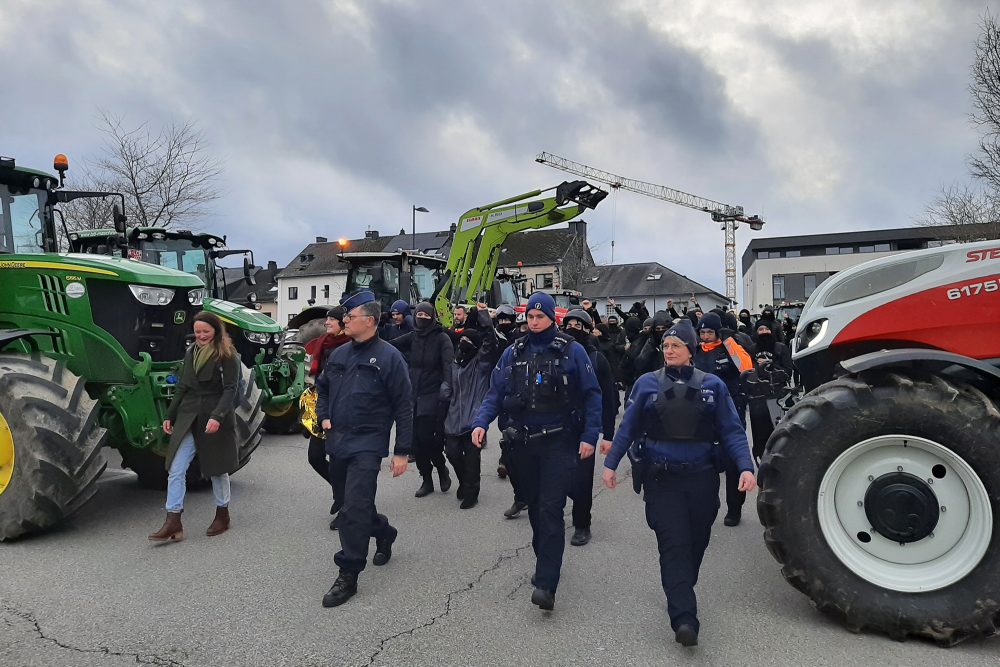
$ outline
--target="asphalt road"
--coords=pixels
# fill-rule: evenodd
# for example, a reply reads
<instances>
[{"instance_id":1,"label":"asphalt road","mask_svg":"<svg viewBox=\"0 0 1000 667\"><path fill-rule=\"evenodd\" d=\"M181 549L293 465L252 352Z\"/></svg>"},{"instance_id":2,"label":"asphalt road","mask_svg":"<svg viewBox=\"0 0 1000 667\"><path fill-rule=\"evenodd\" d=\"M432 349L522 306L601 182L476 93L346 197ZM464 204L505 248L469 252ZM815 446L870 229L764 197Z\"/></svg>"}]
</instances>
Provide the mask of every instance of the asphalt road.
<instances>
[{"instance_id":1,"label":"asphalt road","mask_svg":"<svg viewBox=\"0 0 1000 667\"><path fill-rule=\"evenodd\" d=\"M702 627L699 647L686 650L673 642L658 576L655 540L644 519L642 503L627 483L610 492L595 484L594 541L582 548L568 546L554 613L545 613L529 603L533 559L527 516L505 521L501 513L511 502L509 486L494 475L498 447L485 450L481 502L475 509L460 511L453 492L414 499L419 480L413 464L405 476L393 480L386 470L380 479L379 507L401 531L391 563L369 568L361 576L358 595L340 608L324 609L320 600L337 575L332 556L339 547L338 535L328 529L329 493L306 463L306 441L298 436L268 436L248 467L233 477L232 530L220 537L203 536L214 512L211 492L190 493L184 515L187 539L179 544L153 545L145 537L163 522L163 493L138 489L133 476L110 465L97 497L66 527L38 537L0 545L0 665L409 665L654 665L671 661L715 665L939 665L948 662L967 666L1000 664L998 640L969 643L947 650L914 639L901 644L879 635L854 635L812 608L808 600L785 583L764 546L752 504L738 528L725 528L718 517L698 588Z\"/></svg>"}]
</instances>

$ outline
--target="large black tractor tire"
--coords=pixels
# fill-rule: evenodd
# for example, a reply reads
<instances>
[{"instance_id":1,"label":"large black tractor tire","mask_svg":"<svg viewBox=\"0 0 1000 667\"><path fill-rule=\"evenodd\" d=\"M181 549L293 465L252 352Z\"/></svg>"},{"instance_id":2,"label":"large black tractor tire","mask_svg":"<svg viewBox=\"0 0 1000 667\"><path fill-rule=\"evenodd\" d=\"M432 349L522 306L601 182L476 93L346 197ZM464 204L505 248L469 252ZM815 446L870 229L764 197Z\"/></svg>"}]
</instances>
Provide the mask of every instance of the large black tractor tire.
<instances>
[{"instance_id":1,"label":"large black tractor tire","mask_svg":"<svg viewBox=\"0 0 1000 667\"><path fill-rule=\"evenodd\" d=\"M98 404L86 394L84 380L68 371L63 362L43 357L33 358L22 355L0 354L0 487L0 541L42 531L58 524L81 508L97 491L97 480L107 466L101 448L108 435L98 424Z\"/></svg>"},{"instance_id":2,"label":"large black tractor tire","mask_svg":"<svg viewBox=\"0 0 1000 667\"><path fill-rule=\"evenodd\" d=\"M239 462L238 470L243 468L249 461L252 454L260 444L262 437L261 432L264 416L262 409L262 392L254 383L251 370L241 365L242 380L239 384L242 390L237 398L238 402L235 412L235 431L238 444ZM129 449L123 452L123 467L132 469L138 476L140 485L146 488L163 490L167 485L167 473L163 457L148 450ZM193 490L205 488L210 485L210 481L201 476L198 459L195 457L188 469L186 477L187 488Z\"/></svg>"},{"instance_id":3,"label":"large black tractor tire","mask_svg":"<svg viewBox=\"0 0 1000 667\"><path fill-rule=\"evenodd\" d=\"M876 630L900 641L914 635L947 646L996 633L1000 624L1000 413L995 399L965 383L915 370L902 372L872 371L835 380L815 389L787 413L770 438L761 467L758 509L768 549L781 565L784 578L811 599L817 608L841 620L851 631Z\"/></svg>"}]
</instances>

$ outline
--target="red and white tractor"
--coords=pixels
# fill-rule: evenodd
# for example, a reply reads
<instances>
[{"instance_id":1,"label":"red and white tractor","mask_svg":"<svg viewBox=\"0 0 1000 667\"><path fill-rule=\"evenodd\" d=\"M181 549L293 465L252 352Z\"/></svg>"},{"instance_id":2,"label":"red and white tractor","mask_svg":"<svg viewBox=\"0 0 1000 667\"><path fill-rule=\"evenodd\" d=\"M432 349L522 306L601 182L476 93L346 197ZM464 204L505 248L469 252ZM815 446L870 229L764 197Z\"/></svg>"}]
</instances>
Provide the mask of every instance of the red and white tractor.
<instances>
[{"instance_id":1,"label":"red and white tractor","mask_svg":"<svg viewBox=\"0 0 1000 667\"><path fill-rule=\"evenodd\" d=\"M852 631L875 630L901 640L916 635L949 646L965 639L995 634L1000 624L1000 240L951 245L886 257L842 271L817 287L801 314L792 359L808 392L783 418L769 439L761 465L758 509L770 553L781 563L783 576L822 610L840 618Z\"/></svg>"}]
</instances>

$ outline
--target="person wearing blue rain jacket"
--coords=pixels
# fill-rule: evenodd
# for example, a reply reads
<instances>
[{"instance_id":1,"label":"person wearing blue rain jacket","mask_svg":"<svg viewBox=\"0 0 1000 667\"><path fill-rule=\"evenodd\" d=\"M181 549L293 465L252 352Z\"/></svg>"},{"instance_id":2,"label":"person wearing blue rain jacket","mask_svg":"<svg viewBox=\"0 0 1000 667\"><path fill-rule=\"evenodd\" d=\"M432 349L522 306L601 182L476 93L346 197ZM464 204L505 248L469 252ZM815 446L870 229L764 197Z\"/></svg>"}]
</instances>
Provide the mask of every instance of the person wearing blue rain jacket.
<instances>
[{"instance_id":1,"label":"person wearing blue rain jacket","mask_svg":"<svg viewBox=\"0 0 1000 667\"><path fill-rule=\"evenodd\" d=\"M555 302L547 293L535 293L529 298L526 308L528 333L505 350L491 376L490 388L473 424L472 439L475 446L481 446L490 423L499 416L504 430L509 474L517 481L518 492L526 503L533 534L532 545L537 558L531 602L546 611L553 609L565 544L565 527L563 515L578 459L593 456L601 428L602 402L601 390L589 356L582 346L558 330L555 323Z\"/></svg>"},{"instance_id":2,"label":"person wearing blue rain jacket","mask_svg":"<svg viewBox=\"0 0 1000 667\"><path fill-rule=\"evenodd\" d=\"M627 402L624 416L605 459L604 484L613 489L617 482L615 470L627 452L634 452L633 474L644 490L647 523L657 536L662 586L667 598L669 618L677 642L685 646L696 645L700 629L694 588L720 505L719 496L721 462L719 452L712 451L721 446L740 470L739 490L751 491L757 486L748 440L724 381L694 368L691 362L698 341L692 324L684 318L665 332L662 345L665 368L639 377Z\"/></svg>"}]
</instances>

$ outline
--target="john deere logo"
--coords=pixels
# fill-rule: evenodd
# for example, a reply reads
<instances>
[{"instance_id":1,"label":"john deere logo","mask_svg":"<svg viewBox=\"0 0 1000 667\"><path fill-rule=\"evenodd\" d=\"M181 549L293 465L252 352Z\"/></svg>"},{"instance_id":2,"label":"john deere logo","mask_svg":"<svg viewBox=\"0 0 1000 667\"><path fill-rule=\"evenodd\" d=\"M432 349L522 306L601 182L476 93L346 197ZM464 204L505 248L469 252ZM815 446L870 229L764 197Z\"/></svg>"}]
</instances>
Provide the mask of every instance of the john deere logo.
<instances>
[{"instance_id":1,"label":"john deere logo","mask_svg":"<svg viewBox=\"0 0 1000 667\"><path fill-rule=\"evenodd\" d=\"M178 325L183 324L186 319L186 313L183 311L175 311L173 318L173 322Z\"/></svg>"}]
</instances>

